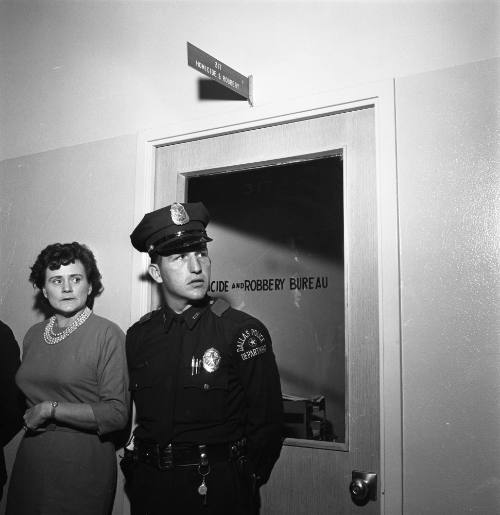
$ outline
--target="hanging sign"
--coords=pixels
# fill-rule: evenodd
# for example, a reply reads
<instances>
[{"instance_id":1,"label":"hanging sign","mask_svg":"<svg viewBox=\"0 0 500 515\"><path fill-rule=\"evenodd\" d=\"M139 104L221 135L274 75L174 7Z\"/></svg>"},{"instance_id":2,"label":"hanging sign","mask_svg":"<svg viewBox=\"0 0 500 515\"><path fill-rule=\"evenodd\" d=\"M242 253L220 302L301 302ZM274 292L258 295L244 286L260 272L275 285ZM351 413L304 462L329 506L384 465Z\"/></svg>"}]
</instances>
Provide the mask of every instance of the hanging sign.
<instances>
[{"instance_id":1,"label":"hanging sign","mask_svg":"<svg viewBox=\"0 0 500 515\"><path fill-rule=\"evenodd\" d=\"M210 55L188 42L187 43L188 65L215 81L235 92L249 101L250 105L253 105L252 94L252 76L246 77Z\"/></svg>"}]
</instances>

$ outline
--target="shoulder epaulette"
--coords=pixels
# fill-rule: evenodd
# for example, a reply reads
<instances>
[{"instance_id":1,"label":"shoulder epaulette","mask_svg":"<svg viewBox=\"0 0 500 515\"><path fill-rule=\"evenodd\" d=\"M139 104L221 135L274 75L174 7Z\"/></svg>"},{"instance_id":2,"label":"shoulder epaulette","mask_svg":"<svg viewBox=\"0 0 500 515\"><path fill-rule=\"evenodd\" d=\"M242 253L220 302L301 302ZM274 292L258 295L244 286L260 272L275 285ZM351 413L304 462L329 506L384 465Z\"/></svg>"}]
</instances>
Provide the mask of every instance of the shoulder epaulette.
<instances>
[{"instance_id":1,"label":"shoulder epaulette","mask_svg":"<svg viewBox=\"0 0 500 515\"><path fill-rule=\"evenodd\" d=\"M219 298L211 305L210 309L216 316L221 317L224 312L230 307L230 304L226 301L223 299Z\"/></svg>"},{"instance_id":2,"label":"shoulder epaulette","mask_svg":"<svg viewBox=\"0 0 500 515\"><path fill-rule=\"evenodd\" d=\"M129 329L130 330L137 327L142 324L148 321L155 315L160 311L160 309L156 309L143 315L139 320L132 325Z\"/></svg>"},{"instance_id":3,"label":"shoulder epaulette","mask_svg":"<svg viewBox=\"0 0 500 515\"><path fill-rule=\"evenodd\" d=\"M141 324L148 321L149 320L160 311L160 309L156 309L147 313L140 318L138 322L139 323Z\"/></svg>"}]
</instances>

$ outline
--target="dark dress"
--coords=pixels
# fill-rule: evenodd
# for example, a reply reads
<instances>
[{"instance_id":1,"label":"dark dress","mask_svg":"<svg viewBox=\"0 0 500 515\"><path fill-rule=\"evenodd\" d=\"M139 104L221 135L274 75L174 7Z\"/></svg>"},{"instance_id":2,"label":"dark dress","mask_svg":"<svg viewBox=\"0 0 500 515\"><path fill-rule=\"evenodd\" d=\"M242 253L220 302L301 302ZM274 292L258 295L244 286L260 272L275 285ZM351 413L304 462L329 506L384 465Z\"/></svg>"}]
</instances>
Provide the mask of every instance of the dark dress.
<instances>
[{"instance_id":1,"label":"dark dress","mask_svg":"<svg viewBox=\"0 0 500 515\"><path fill-rule=\"evenodd\" d=\"M20 429L22 424L22 416L24 412L24 407L23 398L15 383L14 378L20 363L19 354L19 347L11 330L7 325L0 321L0 406L2 406L2 415L0 419L0 500L2 499L3 487L7 479L3 448Z\"/></svg>"},{"instance_id":2,"label":"dark dress","mask_svg":"<svg viewBox=\"0 0 500 515\"><path fill-rule=\"evenodd\" d=\"M65 339L54 345L47 345L42 336L47 321L35 325L26 334L23 345L23 359L15 380L26 396L28 407L44 401L87 403L91 406L98 426L97 432L85 432L69 426L49 424L44 429L26 433L20 444L13 469L7 500L6 515L106 515L110 510L114 497L116 482L116 459L114 442L108 437L110 433L121 429L127 424L129 403L128 380L123 332L117 325L92 313L87 321Z\"/></svg>"}]
</instances>

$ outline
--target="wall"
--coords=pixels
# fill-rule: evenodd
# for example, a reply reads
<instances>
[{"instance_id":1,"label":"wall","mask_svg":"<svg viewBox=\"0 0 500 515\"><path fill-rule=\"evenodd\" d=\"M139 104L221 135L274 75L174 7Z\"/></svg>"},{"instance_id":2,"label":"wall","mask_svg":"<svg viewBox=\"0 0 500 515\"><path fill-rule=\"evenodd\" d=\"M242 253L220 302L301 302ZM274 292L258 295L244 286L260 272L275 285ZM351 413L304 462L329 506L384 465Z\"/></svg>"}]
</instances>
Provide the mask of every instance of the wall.
<instances>
[{"instance_id":1,"label":"wall","mask_svg":"<svg viewBox=\"0 0 500 515\"><path fill-rule=\"evenodd\" d=\"M187 40L243 73L254 75L255 99L258 105L345 87L349 85L408 75L496 56L500 45L498 25L499 2L443 0L430 2L406 0L384 1L288 0L221 1L209 0L176 1L64 0L2 0L0 4L1 92L0 109L3 126L0 159L14 157L137 132L143 129L195 118L213 119L228 111L246 113L252 110L245 101L198 101L198 72L187 66L186 45Z\"/></svg>"},{"instance_id":2,"label":"wall","mask_svg":"<svg viewBox=\"0 0 500 515\"><path fill-rule=\"evenodd\" d=\"M0 164L0 264L0 318L11 327L20 343L28 327L44 317L34 309L35 292L28 281L29 270L40 250L50 243L74 241L85 243L94 251L103 280L104 292L95 302L94 308L97 313L114 321L125 330L129 326L131 285L130 277L131 263L128 235L133 224L133 180L135 157L135 136L124 136L113 139L76 146L5 161ZM14 439L6 450L7 467L11 466L18 440Z\"/></svg>"},{"instance_id":3,"label":"wall","mask_svg":"<svg viewBox=\"0 0 500 515\"><path fill-rule=\"evenodd\" d=\"M404 502L406 515L478 513L491 514L500 512L500 466L499 341L500 329L499 304L500 282L498 271L499 260L500 132L500 59L400 79L396 83L396 100L401 247L404 456Z\"/></svg>"},{"instance_id":4,"label":"wall","mask_svg":"<svg viewBox=\"0 0 500 515\"><path fill-rule=\"evenodd\" d=\"M101 297L97 297L94 308L104 316L109 316L125 329L129 321L129 311L122 299L130 297L130 273L131 259L128 236L133 223L130 205L133 194L133 179L135 155L135 136L124 136L113 139L8 160L1 162L1 207L2 223L0 227L0 261L2 265L2 287L0 293L1 317L8 320L16 336L22 336L31 322L43 319L41 313L30 313L34 298L34 292L28 280L29 268L42 248L55 241L77 241L87 244L95 253L105 289Z\"/></svg>"},{"instance_id":5,"label":"wall","mask_svg":"<svg viewBox=\"0 0 500 515\"><path fill-rule=\"evenodd\" d=\"M107 288L95 309L127 328L129 322L131 255L128 236L133 225L135 134L144 129L188 119L202 119L211 127L227 112L249 117L252 109L246 102L199 100L197 73L186 65L186 41L190 41L245 74L254 74L256 104L262 105L387 78L401 77L498 56L500 33L498 29L498 2L416 1L382 2L292 1L110 1L0 0L0 317L12 326L19 341L38 315L32 308L33 295L27 280L27 268L40 248L51 241L78 239L95 248ZM426 369L426 350L434 358L447 338L442 329L436 340L437 322L424 323L431 310L420 303L421 284L415 277L417 263L409 258L412 251L408 238L403 240L405 338L405 450L408 454L406 491L409 513L419 514L417 502L428 494L414 482L429 486L426 478L440 480L421 464L411 463L422 448L425 457L429 450L420 440L433 425L431 449L439 450L456 421L435 428L430 418L441 413L439 401L433 402L430 389L412 391L419 384L413 370ZM411 198L414 185L418 200L428 204L433 198L435 180L439 191L445 192L445 183L425 169L425 187L412 183L413 164L404 161L405 155L423 158L411 144L413 121L423 122L410 108L413 99L420 99L419 83L408 80L408 93L403 104L408 116L399 120L400 164L405 167L401 206L404 231L420 236L417 221L405 205L419 207ZM451 435L459 466L479 450L479 433L468 432L468 454L458 453L458 440L469 428L464 420L477 415L469 395L485 392L493 377L485 357L463 371L474 387L465 392L467 403L462 407L450 381L445 383L447 395L451 396L461 427ZM433 297L434 309L461 287L446 275L444 297ZM433 464L438 458L443 477L453 465L441 450L428 457ZM484 293L485 281L474 274L476 282L465 285L476 298ZM453 355L461 366L470 358L463 339L459 339L461 355ZM465 195L456 205L447 197L447 208L467 208ZM443 279L435 270L424 277L434 285ZM493 407L485 428L490 429L498 413ZM429 226L428 216L435 216L437 208L434 204L430 213L419 212ZM491 349L487 334L480 334L487 355ZM464 310L468 289L461 291L459 308ZM425 154L432 165L440 162L436 153ZM454 328L449 321L445 330L455 329L466 323L464 315ZM9 464L13 459L15 441L6 452ZM439 241L452 245L437 228ZM471 349L480 350L473 332ZM457 259L450 245L445 256ZM484 364L487 372L479 381L479 370ZM461 126L467 118L461 115L455 122ZM414 427L425 429L426 433L411 433ZM485 185L474 184L486 196ZM474 259L467 253L467 264L471 266ZM477 227L486 227L477 215ZM434 115L428 123L440 123ZM478 499L482 490L476 481Z\"/></svg>"}]
</instances>

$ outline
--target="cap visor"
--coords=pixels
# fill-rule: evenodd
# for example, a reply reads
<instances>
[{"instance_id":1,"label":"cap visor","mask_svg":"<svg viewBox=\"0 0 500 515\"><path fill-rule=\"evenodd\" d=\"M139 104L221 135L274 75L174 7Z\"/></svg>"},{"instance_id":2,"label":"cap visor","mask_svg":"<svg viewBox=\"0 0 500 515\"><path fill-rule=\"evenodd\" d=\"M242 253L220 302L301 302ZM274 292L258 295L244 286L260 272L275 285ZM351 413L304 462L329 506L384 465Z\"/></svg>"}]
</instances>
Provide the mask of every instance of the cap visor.
<instances>
[{"instance_id":1,"label":"cap visor","mask_svg":"<svg viewBox=\"0 0 500 515\"><path fill-rule=\"evenodd\" d=\"M162 256L166 256L181 252L185 252L191 249L196 250L196 248L213 240L205 234L191 235L185 235L178 237L174 240L160 245L154 249L154 253Z\"/></svg>"}]
</instances>

